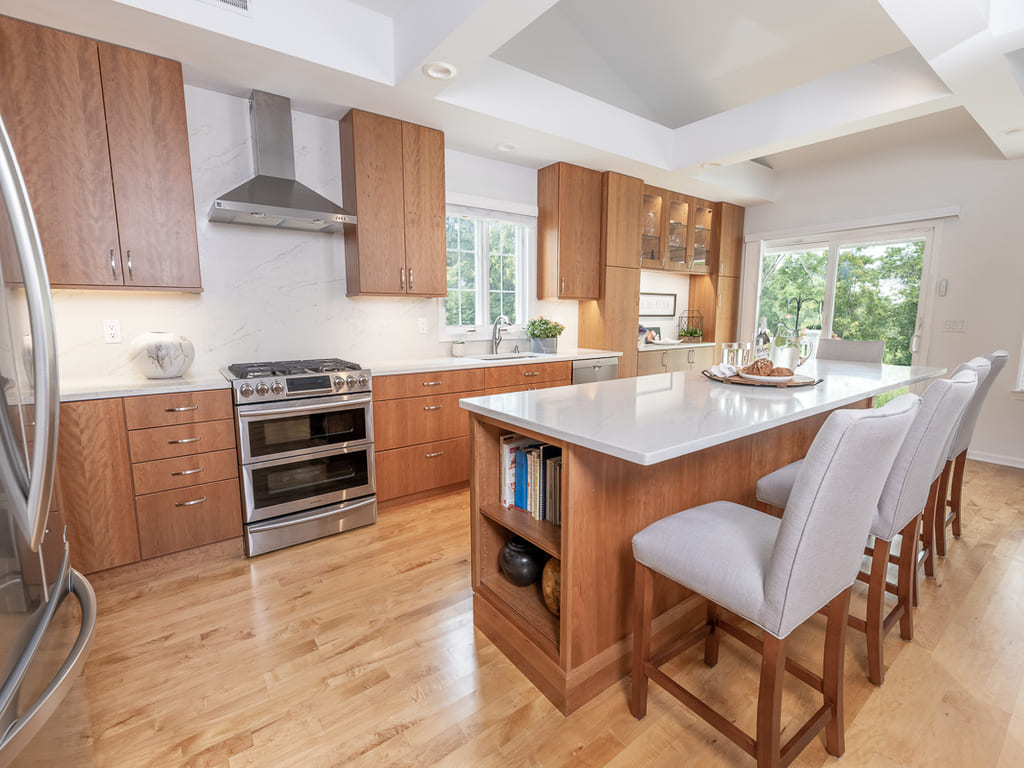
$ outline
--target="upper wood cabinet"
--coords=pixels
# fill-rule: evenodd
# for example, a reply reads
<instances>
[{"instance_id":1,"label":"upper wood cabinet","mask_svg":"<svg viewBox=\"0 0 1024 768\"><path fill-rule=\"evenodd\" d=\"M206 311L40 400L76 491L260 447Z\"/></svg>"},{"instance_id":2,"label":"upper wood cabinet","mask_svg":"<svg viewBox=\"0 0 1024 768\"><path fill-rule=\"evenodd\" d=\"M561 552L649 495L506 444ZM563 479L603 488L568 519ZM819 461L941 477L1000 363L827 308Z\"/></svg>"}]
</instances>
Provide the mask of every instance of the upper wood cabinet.
<instances>
[{"instance_id":1,"label":"upper wood cabinet","mask_svg":"<svg viewBox=\"0 0 1024 768\"><path fill-rule=\"evenodd\" d=\"M37 221L51 284L59 286L161 288L201 291L181 66L175 62L0 16L0 108L17 155Z\"/></svg>"},{"instance_id":2,"label":"upper wood cabinet","mask_svg":"<svg viewBox=\"0 0 1024 768\"><path fill-rule=\"evenodd\" d=\"M358 224L345 227L347 295L393 295L446 296L444 136L440 131L353 109L340 120L340 132L344 204L356 212Z\"/></svg>"},{"instance_id":3,"label":"upper wood cabinet","mask_svg":"<svg viewBox=\"0 0 1024 768\"><path fill-rule=\"evenodd\" d=\"M599 172L566 163L557 163L538 170L538 298L557 298L594 299L599 297L600 279L602 180Z\"/></svg>"},{"instance_id":4,"label":"upper wood cabinet","mask_svg":"<svg viewBox=\"0 0 1024 768\"><path fill-rule=\"evenodd\" d=\"M728 203L716 203L714 207L713 224L709 262L711 273L738 278L741 273L743 241L744 208Z\"/></svg>"},{"instance_id":5,"label":"upper wood cabinet","mask_svg":"<svg viewBox=\"0 0 1024 768\"><path fill-rule=\"evenodd\" d=\"M601 252L603 266L610 267L639 268L640 264L636 245L641 235L641 213L644 200L642 180L609 171L602 174L602 221Z\"/></svg>"},{"instance_id":6,"label":"upper wood cabinet","mask_svg":"<svg viewBox=\"0 0 1024 768\"><path fill-rule=\"evenodd\" d=\"M709 202L671 191L645 185L643 189L642 206L640 218L641 230L640 244L641 250L640 266L646 269L656 269L694 274L707 274L711 271L708 261L708 256L713 223L713 206Z\"/></svg>"}]
</instances>

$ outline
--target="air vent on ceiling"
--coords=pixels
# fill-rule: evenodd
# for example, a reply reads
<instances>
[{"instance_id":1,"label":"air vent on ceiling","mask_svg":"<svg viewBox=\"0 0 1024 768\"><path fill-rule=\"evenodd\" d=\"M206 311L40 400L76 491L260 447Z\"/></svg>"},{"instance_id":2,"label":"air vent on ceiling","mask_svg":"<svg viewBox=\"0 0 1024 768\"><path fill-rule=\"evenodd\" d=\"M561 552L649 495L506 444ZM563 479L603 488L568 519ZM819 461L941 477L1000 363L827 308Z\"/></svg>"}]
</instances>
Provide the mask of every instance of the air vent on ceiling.
<instances>
[{"instance_id":1,"label":"air vent on ceiling","mask_svg":"<svg viewBox=\"0 0 1024 768\"><path fill-rule=\"evenodd\" d=\"M201 0L205 3L227 9L246 15L251 15L251 6L254 0Z\"/></svg>"}]
</instances>

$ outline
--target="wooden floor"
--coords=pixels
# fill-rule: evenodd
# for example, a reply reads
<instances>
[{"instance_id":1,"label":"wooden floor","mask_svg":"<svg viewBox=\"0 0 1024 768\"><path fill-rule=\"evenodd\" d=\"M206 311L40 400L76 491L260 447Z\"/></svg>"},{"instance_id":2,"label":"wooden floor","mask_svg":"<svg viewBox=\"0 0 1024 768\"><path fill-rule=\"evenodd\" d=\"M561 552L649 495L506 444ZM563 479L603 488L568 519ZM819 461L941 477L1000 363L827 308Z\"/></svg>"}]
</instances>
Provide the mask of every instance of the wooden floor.
<instances>
[{"instance_id":1,"label":"wooden floor","mask_svg":"<svg viewBox=\"0 0 1024 768\"><path fill-rule=\"evenodd\" d=\"M469 580L468 491L438 499L387 511L374 526L248 561L238 542L216 545L92 576L101 607L92 654L61 721L77 730L45 743L51 754L36 764L138 768L142 766L580 766L753 766L753 761L652 685L647 719L636 722L627 709L628 678L565 719L473 626ZM850 632L846 665L847 751L841 765L825 753L820 737L795 761L797 766L1020 766L1024 746L1024 471L969 461L965 484L964 536L952 541L935 580L923 581L914 643L903 643L894 630L885 644L886 683L878 689L867 682L864 636ZM718 668L704 668L698 648L667 667L752 733L758 668L755 655L726 638ZM806 688L791 679L784 701L784 723L789 731L816 707ZM817 620L799 631L795 645L804 659L815 659L823 627Z\"/></svg>"}]
</instances>

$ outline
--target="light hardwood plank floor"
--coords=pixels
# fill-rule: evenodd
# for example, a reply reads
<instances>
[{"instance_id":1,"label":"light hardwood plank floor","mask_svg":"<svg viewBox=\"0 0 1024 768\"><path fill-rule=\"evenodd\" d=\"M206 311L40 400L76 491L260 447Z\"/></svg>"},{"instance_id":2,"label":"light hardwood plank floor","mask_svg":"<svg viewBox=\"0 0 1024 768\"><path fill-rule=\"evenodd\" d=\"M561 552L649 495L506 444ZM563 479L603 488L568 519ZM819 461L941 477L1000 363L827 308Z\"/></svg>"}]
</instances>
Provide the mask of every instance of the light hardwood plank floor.
<instances>
[{"instance_id":1,"label":"light hardwood plank floor","mask_svg":"<svg viewBox=\"0 0 1024 768\"><path fill-rule=\"evenodd\" d=\"M244 559L238 541L214 545L94 575L100 610L94 646L83 675L61 716L62 735L45 735L23 764L114 768L148 766L311 766L753 766L753 761L652 684L647 718L637 722L628 711L628 677L565 719L472 624L467 491L382 512L377 525L250 560ZM886 683L878 689L867 681L864 636L849 632L846 665L847 747L841 766L1017 766L1024 749L1024 471L971 461L965 478L964 538L951 541L935 580L922 580L915 641L905 644L894 629L885 643ZM756 706L757 656L726 638L717 668L704 668L698 648L671 663L667 669L752 733ZM792 680L784 701L784 726L791 731L816 705L809 689ZM794 646L801 659L817 663L823 624L816 619L799 631ZM837 766L819 737L794 763L799 766Z\"/></svg>"}]
</instances>

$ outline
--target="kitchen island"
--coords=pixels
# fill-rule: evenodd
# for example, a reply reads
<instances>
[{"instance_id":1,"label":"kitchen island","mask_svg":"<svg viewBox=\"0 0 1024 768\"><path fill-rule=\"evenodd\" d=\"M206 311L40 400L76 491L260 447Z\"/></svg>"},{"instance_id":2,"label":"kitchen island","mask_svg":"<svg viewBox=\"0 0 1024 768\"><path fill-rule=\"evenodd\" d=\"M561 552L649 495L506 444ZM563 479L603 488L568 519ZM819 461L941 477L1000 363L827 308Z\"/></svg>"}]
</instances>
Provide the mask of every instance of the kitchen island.
<instances>
[{"instance_id":1,"label":"kitchen island","mask_svg":"<svg viewBox=\"0 0 1024 768\"><path fill-rule=\"evenodd\" d=\"M873 396L943 374L942 369L816 360L800 370L823 380L817 386L786 388L744 386L711 381L696 373L673 373L461 400L471 417L471 507L474 622L564 714L573 711L629 671L632 587L631 537L653 522L688 507L721 499L754 506L754 484L759 477L803 456L828 413L842 407L870 407ZM510 433L561 448L561 526L533 519L526 511L501 506L500 439ZM560 615L548 611L538 585L517 588L499 571L499 550L511 536L521 536L561 563ZM658 580L653 644L695 622L703 603L667 580Z\"/></svg>"}]
</instances>

